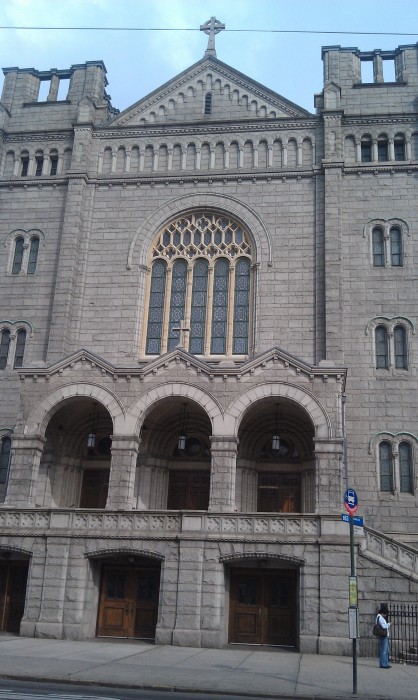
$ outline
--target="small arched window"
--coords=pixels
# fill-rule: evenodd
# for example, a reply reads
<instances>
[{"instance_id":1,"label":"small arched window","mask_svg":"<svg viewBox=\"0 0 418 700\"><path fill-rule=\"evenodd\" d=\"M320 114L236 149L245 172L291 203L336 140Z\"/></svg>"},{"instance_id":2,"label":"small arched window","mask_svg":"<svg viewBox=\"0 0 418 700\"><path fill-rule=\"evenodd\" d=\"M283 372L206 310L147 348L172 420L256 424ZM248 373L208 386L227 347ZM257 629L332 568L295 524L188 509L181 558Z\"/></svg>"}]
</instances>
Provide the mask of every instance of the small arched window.
<instances>
[{"instance_id":1,"label":"small arched window","mask_svg":"<svg viewBox=\"0 0 418 700\"><path fill-rule=\"evenodd\" d=\"M19 329L17 333L15 354L14 361L14 368L19 368L23 366L24 353L25 349L26 337L26 331L23 329Z\"/></svg>"},{"instance_id":2,"label":"small arched window","mask_svg":"<svg viewBox=\"0 0 418 700\"><path fill-rule=\"evenodd\" d=\"M393 492L393 467L392 446L388 441L384 441L379 444L379 459L380 481L380 491L385 492Z\"/></svg>"},{"instance_id":3,"label":"small arched window","mask_svg":"<svg viewBox=\"0 0 418 700\"><path fill-rule=\"evenodd\" d=\"M228 260L224 258L220 258L215 264L214 275L212 321L211 354L226 354L226 343L228 311L228 301L229 281L230 265Z\"/></svg>"},{"instance_id":4,"label":"small arched window","mask_svg":"<svg viewBox=\"0 0 418 700\"><path fill-rule=\"evenodd\" d=\"M382 229L378 228L374 228L372 234L372 242L373 264L374 267L384 267L385 265L384 235Z\"/></svg>"},{"instance_id":5,"label":"small arched window","mask_svg":"<svg viewBox=\"0 0 418 700\"><path fill-rule=\"evenodd\" d=\"M5 484L7 480L7 477L10 460L11 446L11 437L6 436L1 439L0 444L0 484Z\"/></svg>"},{"instance_id":6,"label":"small arched window","mask_svg":"<svg viewBox=\"0 0 418 700\"><path fill-rule=\"evenodd\" d=\"M411 445L405 441L399 444L399 464L400 486L400 491L406 493L413 493L413 476L412 453Z\"/></svg>"},{"instance_id":7,"label":"small arched window","mask_svg":"<svg viewBox=\"0 0 418 700\"><path fill-rule=\"evenodd\" d=\"M388 333L385 326L377 326L375 330L375 346L376 368L380 370L382 368L387 369L389 365L388 337Z\"/></svg>"},{"instance_id":8,"label":"small arched window","mask_svg":"<svg viewBox=\"0 0 418 700\"><path fill-rule=\"evenodd\" d=\"M29 168L29 156L27 155L22 155L21 158L21 176L25 178L28 174Z\"/></svg>"},{"instance_id":9,"label":"small arched window","mask_svg":"<svg viewBox=\"0 0 418 700\"><path fill-rule=\"evenodd\" d=\"M407 337L406 330L402 325L397 325L394 329L394 347L395 363L395 367L401 369L408 369L407 352Z\"/></svg>"},{"instance_id":10,"label":"small arched window","mask_svg":"<svg viewBox=\"0 0 418 700\"><path fill-rule=\"evenodd\" d=\"M5 369L7 365L8 356L10 343L10 330L5 329L1 332L0 347L0 369Z\"/></svg>"},{"instance_id":11,"label":"small arched window","mask_svg":"<svg viewBox=\"0 0 418 700\"><path fill-rule=\"evenodd\" d=\"M34 274L36 270L38 256L40 239L36 236L31 238L30 245L29 256L27 270L27 274Z\"/></svg>"},{"instance_id":12,"label":"small arched window","mask_svg":"<svg viewBox=\"0 0 418 700\"><path fill-rule=\"evenodd\" d=\"M205 96L204 113L206 115L208 115L212 113L212 93L208 92Z\"/></svg>"},{"instance_id":13,"label":"small arched window","mask_svg":"<svg viewBox=\"0 0 418 700\"><path fill-rule=\"evenodd\" d=\"M403 265L402 244L402 238L400 229L396 227L390 228L390 248L391 266L401 267Z\"/></svg>"},{"instance_id":14,"label":"small arched window","mask_svg":"<svg viewBox=\"0 0 418 700\"><path fill-rule=\"evenodd\" d=\"M12 268L12 274L19 274L21 270L22 266L24 247L24 239L22 236L18 236L15 240L15 244L13 261Z\"/></svg>"}]
</instances>

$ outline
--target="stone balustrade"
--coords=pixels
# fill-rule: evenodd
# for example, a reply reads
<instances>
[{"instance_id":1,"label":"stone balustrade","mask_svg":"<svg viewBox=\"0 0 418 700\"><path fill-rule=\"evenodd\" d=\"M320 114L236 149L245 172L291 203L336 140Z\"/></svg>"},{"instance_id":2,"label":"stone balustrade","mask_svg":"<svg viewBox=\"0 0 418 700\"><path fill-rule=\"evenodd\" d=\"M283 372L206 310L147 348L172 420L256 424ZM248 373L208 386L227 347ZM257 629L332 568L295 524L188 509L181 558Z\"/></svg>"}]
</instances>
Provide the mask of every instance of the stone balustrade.
<instances>
[{"instance_id":1,"label":"stone balustrade","mask_svg":"<svg viewBox=\"0 0 418 700\"><path fill-rule=\"evenodd\" d=\"M313 515L303 516L291 514L247 514L198 512L156 511L129 512L125 513L108 511L91 511L12 509L0 508L0 530L4 532L11 530L17 535L29 533L35 535L46 531L71 532L72 534L102 536L141 536L154 533L166 536L196 534L218 537L263 536L285 538L317 538L321 532L320 517Z\"/></svg>"}]
</instances>

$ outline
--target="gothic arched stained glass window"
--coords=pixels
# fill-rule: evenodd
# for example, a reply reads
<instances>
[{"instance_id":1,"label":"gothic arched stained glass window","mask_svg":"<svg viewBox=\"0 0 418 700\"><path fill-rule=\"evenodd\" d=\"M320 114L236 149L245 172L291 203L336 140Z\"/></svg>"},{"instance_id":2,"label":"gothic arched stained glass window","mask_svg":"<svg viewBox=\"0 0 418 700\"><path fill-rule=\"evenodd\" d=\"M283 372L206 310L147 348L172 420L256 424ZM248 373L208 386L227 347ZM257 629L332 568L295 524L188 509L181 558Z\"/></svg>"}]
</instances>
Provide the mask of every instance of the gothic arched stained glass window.
<instances>
[{"instance_id":1,"label":"gothic arched stained glass window","mask_svg":"<svg viewBox=\"0 0 418 700\"><path fill-rule=\"evenodd\" d=\"M250 237L241 224L227 216L215 212L199 211L188 213L166 225L159 233L152 248L147 317L145 321L147 332L143 348L144 354L155 355L169 351L180 344L193 354L208 355L246 355L249 351L249 333L251 310L251 269L253 252Z\"/></svg>"}]
</instances>

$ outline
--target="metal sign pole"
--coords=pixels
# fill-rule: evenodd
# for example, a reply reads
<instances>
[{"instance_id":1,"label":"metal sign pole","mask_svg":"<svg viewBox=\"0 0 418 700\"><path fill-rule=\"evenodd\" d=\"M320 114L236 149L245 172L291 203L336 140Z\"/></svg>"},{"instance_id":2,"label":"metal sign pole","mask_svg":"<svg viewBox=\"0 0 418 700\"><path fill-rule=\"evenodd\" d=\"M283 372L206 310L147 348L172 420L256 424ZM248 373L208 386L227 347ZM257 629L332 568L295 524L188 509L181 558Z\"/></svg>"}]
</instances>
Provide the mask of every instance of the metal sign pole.
<instances>
[{"instance_id":1,"label":"metal sign pole","mask_svg":"<svg viewBox=\"0 0 418 700\"><path fill-rule=\"evenodd\" d=\"M353 673L353 694L357 694L357 628L355 631L355 635L352 640ZM351 577L356 577L355 562L354 534L353 516L350 512L350 548L351 570ZM355 614L357 619L357 604L355 607Z\"/></svg>"}]
</instances>

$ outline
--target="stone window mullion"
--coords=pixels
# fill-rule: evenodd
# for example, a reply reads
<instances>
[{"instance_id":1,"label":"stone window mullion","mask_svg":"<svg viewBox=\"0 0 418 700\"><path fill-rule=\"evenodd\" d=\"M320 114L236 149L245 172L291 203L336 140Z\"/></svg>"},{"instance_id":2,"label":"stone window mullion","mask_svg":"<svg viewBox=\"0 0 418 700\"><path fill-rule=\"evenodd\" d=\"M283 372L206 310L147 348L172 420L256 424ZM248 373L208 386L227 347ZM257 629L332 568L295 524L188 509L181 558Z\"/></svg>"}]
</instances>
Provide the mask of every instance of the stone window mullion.
<instances>
[{"instance_id":1,"label":"stone window mullion","mask_svg":"<svg viewBox=\"0 0 418 700\"><path fill-rule=\"evenodd\" d=\"M392 473L393 483L393 493L400 493L400 479L399 456L399 452L397 444L392 444L392 461L393 469Z\"/></svg>"}]
</instances>

